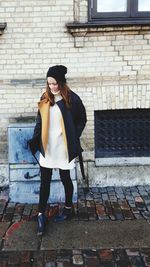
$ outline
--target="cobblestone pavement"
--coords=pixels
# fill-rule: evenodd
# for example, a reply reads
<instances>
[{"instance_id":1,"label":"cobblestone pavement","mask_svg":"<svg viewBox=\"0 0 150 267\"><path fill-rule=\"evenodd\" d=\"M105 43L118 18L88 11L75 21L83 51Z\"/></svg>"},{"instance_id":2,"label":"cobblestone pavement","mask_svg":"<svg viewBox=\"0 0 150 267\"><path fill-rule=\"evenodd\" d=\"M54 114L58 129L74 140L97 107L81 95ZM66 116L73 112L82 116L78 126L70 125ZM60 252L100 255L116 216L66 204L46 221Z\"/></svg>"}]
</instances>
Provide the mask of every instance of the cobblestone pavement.
<instances>
[{"instance_id":1,"label":"cobblestone pavement","mask_svg":"<svg viewBox=\"0 0 150 267\"><path fill-rule=\"evenodd\" d=\"M150 266L150 249L143 249L138 250L132 249L119 249L113 250L115 249L85 250L61 250L53 251L55 250L41 252L37 251L33 252L26 251L9 253L7 252L0 253L0 266L3 267L7 266L14 267L24 267L31 266L38 267L36 266L52 267L84 267L135 267Z\"/></svg>"},{"instance_id":2,"label":"cobblestone pavement","mask_svg":"<svg viewBox=\"0 0 150 267\"><path fill-rule=\"evenodd\" d=\"M91 267L99 266L106 267L143 267L150 266L150 248L138 248L132 249L128 248L122 249L111 249L103 248L105 249L77 250L61 250L39 251L6 252L0 251L0 267L11 266L35 266L58 267L80 266ZM115 221L145 219L150 225L150 186L146 185L147 186L121 187L90 188L90 191L85 188L79 188L78 193L78 203L75 205L76 213L74 220L90 221L95 220L111 220ZM36 220L37 210L38 206L34 204L22 204L9 202L7 194L3 190L0 194L0 222L12 223L20 221L29 221ZM62 204L52 204L47 206L47 215L50 220L55 214L57 214L62 205Z\"/></svg>"},{"instance_id":3,"label":"cobblestone pavement","mask_svg":"<svg viewBox=\"0 0 150 267\"><path fill-rule=\"evenodd\" d=\"M79 188L78 193L78 201L75 207L76 211L76 215L75 220L130 220L144 218L147 220L150 220L150 186L121 187L90 188L90 191L85 188ZM11 221L13 222L23 220L34 220L37 213L38 206L34 204L34 205L14 203L9 202L7 194L0 194L0 221L6 222ZM56 214L61 207L61 205L56 204L54 205L48 205L47 210L47 214L49 218Z\"/></svg>"}]
</instances>

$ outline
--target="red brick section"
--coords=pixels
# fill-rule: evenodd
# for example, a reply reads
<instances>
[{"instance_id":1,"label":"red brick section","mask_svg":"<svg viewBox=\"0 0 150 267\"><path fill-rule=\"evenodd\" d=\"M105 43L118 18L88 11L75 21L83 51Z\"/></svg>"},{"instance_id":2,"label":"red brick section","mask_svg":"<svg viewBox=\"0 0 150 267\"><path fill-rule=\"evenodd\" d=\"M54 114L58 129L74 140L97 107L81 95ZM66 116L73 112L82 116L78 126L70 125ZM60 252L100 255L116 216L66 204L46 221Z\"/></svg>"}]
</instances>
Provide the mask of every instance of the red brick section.
<instances>
[{"instance_id":1,"label":"red brick section","mask_svg":"<svg viewBox=\"0 0 150 267\"><path fill-rule=\"evenodd\" d=\"M144 248L143 250L142 248L140 252L141 254L146 267L150 267L150 248Z\"/></svg>"},{"instance_id":2,"label":"red brick section","mask_svg":"<svg viewBox=\"0 0 150 267\"><path fill-rule=\"evenodd\" d=\"M98 267L102 266L100 263L99 259L97 258L88 258L86 259L85 260L85 266L88 267Z\"/></svg>"},{"instance_id":3,"label":"red brick section","mask_svg":"<svg viewBox=\"0 0 150 267\"><path fill-rule=\"evenodd\" d=\"M102 262L109 261L113 261L113 254L112 250L108 249L102 249L100 250L99 251L99 255Z\"/></svg>"},{"instance_id":4,"label":"red brick section","mask_svg":"<svg viewBox=\"0 0 150 267\"><path fill-rule=\"evenodd\" d=\"M52 250L50 251L45 251L45 255L44 260L46 262L55 262L57 257L57 251L56 250Z\"/></svg>"},{"instance_id":5,"label":"red brick section","mask_svg":"<svg viewBox=\"0 0 150 267\"><path fill-rule=\"evenodd\" d=\"M111 267L134 267L132 266L141 267L150 267L150 249L144 248L139 250L135 249L112 249L88 250L87 251L83 250L74 251L70 250L35 251L33 252L29 251L15 252L0 252L0 267L6 267L11 266L9 267L32 266L38 266L63 267L78 267L76 266L85 267L106 267L104 266Z\"/></svg>"}]
</instances>

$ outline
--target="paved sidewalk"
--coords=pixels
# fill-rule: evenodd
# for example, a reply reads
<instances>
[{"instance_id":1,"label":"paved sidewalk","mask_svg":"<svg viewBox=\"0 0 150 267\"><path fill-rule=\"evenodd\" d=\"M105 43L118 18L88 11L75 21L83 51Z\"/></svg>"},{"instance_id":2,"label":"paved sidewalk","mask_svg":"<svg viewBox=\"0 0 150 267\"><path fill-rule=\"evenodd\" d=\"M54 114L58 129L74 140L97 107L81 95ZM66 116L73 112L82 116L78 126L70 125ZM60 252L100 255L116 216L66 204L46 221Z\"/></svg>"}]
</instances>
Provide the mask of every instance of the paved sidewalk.
<instances>
[{"instance_id":1,"label":"paved sidewalk","mask_svg":"<svg viewBox=\"0 0 150 267\"><path fill-rule=\"evenodd\" d=\"M59 267L80 266L93 267L98 266L109 267L143 267L150 266L150 186L138 186L134 187L119 187L91 188L90 192L85 188L80 188L78 194L78 202L75 206L76 212L75 218L70 222L59 223L55 224L52 222L53 216L55 216L62 207L62 204L47 205L47 212L48 222L46 235L42 238L37 238L36 233L36 226L37 205L22 204L9 202L7 191L1 191L0 196L0 266L34 266Z\"/></svg>"}]
</instances>

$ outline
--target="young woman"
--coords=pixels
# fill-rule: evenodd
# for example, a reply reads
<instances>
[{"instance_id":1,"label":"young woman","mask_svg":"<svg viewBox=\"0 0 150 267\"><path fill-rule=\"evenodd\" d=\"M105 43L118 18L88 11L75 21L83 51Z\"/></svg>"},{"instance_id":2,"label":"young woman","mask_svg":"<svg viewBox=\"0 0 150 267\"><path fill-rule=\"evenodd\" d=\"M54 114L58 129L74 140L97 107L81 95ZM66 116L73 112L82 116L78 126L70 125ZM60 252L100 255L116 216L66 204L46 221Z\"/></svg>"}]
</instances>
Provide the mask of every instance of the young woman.
<instances>
[{"instance_id":1,"label":"young woman","mask_svg":"<svg viewBox=\"0 0 150 267\"><path fill-rule=\"evenodd\" d=\"M40 163L41 178L39 204L38 225L38 235L42 235L44 231L46 218L45 215L45 211L50 191L50 185L53 168L59 168L60 177L64 187L65 193L65 206L61 214L55 217L55 221L61 221L69 219L74 216L74 210L72 201L73 193L73 184L70 175L70 169L74 168L75 164L75 159L78 155L81 161L81 156L82 150L79 139L87 121L86 116L85 108L79 96L69 89L66 83L65 75L67 72L67 68L62 65L57 65L49 68L47 75L47 85L45 93L42 96L38 104L38 111L34 133L32 139L28 142L33 155L39 150L40 152L39 165Z\"/></svg>"}]
</instances>

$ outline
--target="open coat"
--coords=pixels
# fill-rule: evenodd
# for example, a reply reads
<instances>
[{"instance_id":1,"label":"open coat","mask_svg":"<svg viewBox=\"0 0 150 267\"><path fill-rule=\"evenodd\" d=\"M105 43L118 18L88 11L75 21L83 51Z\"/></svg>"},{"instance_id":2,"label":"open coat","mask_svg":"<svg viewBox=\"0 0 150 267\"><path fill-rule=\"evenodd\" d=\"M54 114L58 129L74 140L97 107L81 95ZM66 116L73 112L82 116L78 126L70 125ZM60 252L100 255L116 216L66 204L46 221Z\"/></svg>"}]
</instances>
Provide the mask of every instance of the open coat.
<instances>
[{"instance_id":1,"label":"open coat","mask_svg":"<svg viewBox=\"0 0 150 267\"><path fill-rule=\"evenodd\" d=\"M62 131L64 139L68 153L68 156L69 162L78 156L80 160L81 161L81 154L83 150L81 147L80 142L80 137L85 126L87 121L85 108L82 102L82 101L78 95L72 91L70 91L71 97L71 108L67 108L64 103L63 99L60 100L56 102L56 103L60 109L62 116ZM48 133L49 127L53 127L54 126L50 125L49 124L50 104L49 101L45 101L45 99L44 99L39 102L38 107L38 112L36 120L36 124L34 129L34 133L32 139L29 140L28 143L32 153L34 156L37 151L41 152L44 157L45 155L46 148L48 141ZM80 166L83 163L81 162L80 162Z\"/></svg>"}]
</instances>

